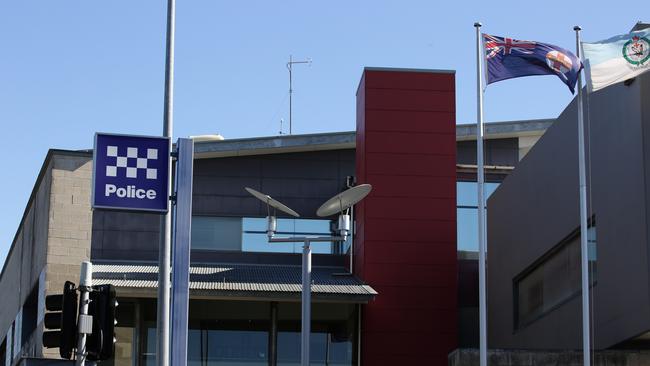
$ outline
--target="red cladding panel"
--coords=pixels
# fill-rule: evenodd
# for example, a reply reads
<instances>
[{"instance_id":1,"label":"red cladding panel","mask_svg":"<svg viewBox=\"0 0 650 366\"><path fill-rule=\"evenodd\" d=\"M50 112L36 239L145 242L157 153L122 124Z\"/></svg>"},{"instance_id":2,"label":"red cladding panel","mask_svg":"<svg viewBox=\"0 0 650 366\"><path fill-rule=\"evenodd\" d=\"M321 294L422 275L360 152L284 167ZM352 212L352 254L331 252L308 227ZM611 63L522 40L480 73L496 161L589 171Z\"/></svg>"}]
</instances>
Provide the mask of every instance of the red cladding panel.
<instances>
[{"instance_id":1,"label":"red cladding panel","mask_svg":"<svg viewBox=\"0 0 650 366\"><path fill-rule=\"evenodd\" d=\"M427 242L402 242L380 241L367 241L366 245L372 246L373 250L368 252L364 259L369 263L374 263L398 266L402 264L447 264L449 256L456 253L456 249L447 243L437 243L433 245ZM398 256L393 256L396 245L400 248L402 255Z\"/></svg>"},{"instance_id":2,"label":"red cladding panel","mask_svg":"<svg viewBox=\"0 0 650 366\"><path fill-rule=\"evenodd\" d=\"M356 170L358 183L372 183L374 191L357 206L357 235L355 241L355 273L378 291L377 299L362 308L362 365L411 364L447 364L447 354L457 347L456 185L455 98L455 78L453 72L388 70L366 69L357 91L357 135Z\"/></svg>"}]
</instances>

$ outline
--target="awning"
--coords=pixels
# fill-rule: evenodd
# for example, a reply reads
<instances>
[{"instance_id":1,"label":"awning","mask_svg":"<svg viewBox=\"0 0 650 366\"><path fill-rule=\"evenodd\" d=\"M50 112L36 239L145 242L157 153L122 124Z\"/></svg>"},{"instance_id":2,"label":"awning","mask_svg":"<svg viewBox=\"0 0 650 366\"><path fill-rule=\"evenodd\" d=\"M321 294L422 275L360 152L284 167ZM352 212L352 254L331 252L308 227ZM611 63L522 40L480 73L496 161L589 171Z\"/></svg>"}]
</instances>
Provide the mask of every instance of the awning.
<instances>
[{"instance_id":1,"label":"awning","mask_svg":"<svg viewBox=\"0 0 650 366\"><path fill-rule=\"evenodd\" d=\"M190 298L255 300L274 301L300 301L302 267L289 265L231 264L197 264L190 267ZM131 297L157 297L158 266L150 263L144 264L116 263L93 263L93 284L113 284L117 289L118 296ZM341 267L312 267L312 298L316 301L366 303L374 298L377 292Z\"/></svg>"}]
</instances>

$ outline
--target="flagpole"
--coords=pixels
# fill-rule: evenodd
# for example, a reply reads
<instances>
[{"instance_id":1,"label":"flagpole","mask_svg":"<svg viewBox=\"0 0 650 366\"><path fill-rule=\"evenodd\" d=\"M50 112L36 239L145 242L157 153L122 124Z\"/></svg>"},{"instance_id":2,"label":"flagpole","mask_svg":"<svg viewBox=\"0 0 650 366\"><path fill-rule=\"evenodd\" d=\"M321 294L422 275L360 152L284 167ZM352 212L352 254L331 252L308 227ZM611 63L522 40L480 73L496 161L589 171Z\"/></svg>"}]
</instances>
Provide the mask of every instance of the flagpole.
<instances>
[{"instance_id":1,"label":"flagpole","mask_svg":"<svg viewBox=\"0 0 650 366\"><path fill-rule=\"evenodd\" d=\"M585 146L584 138L585 132L584 128L582 86L582 81L581 72L578 75L578 98L577 102L578 114L578 132L579 154L579 184L580 206L580 222L581 256L582 301L583 345L583 360L584 366L590 366L591 362L590 345L589 285L588 262L588 245L587 204ZM581 58L580 47L580 36L581 26L576 26L573 28L576 33L576 57Z\"/></svg>"},{"instance_id":2,"label":"flagpole","mask_svg":"<svg viewBox=\"0 0 650 366\"><path fill-rule=\"evenodd\" d=\"M473 24L476 28L477 82L477 176L478 198L478 227L479 249L479 316L480 324L479 328L480 338L479 350L480 362L480 366L487 366L487 345L486 282L486 239L485 216L484 183L483 124L483 98L482 79L481 62L482 58L481 45L481 36L480 29L482 25L479 21Z\"/></svg>"}]
</instances>

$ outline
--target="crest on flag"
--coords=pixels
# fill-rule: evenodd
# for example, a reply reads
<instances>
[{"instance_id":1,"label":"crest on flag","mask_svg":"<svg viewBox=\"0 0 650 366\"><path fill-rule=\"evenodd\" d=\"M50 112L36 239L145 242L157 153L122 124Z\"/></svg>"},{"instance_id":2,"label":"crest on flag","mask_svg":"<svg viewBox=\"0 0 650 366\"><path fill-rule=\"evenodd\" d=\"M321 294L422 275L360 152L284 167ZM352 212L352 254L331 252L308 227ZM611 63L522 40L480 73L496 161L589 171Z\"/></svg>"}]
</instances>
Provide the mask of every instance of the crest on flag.
<instances>
[{"instance_id":1,"label":"crest on flag","mask_svg":"<svg viewBox=\"0 0 650 366\"><path fill-rule=\"evenodd\" d=\"M586 67L587 85L590 93L606 87L635 77L650 70L650 28L642 30L615 36L596 42L582 42L581 44Z\"/></svg>"},{"instance_id":2,"label":"crest on flag","mask_svg":"<svg viewBox=\"0 0 650 366\"><path fill-rule=\"evenodd\" d=\"M623 45L623 56L627 62L633 65L637 66L642 65L650 59L650 41L644 37L635 36Z\"/></svg>"},{"instance_id":3,"label":"crest on flag","mask_svg":"<svg viewBox=\"0 0 650 366\"><path fill-rule=\"evenodd\" d=\"M562 76L571 70L573 63L570 57L558 51L553 50L546 54L547 65Z\"/></svg>"}]
</instances>

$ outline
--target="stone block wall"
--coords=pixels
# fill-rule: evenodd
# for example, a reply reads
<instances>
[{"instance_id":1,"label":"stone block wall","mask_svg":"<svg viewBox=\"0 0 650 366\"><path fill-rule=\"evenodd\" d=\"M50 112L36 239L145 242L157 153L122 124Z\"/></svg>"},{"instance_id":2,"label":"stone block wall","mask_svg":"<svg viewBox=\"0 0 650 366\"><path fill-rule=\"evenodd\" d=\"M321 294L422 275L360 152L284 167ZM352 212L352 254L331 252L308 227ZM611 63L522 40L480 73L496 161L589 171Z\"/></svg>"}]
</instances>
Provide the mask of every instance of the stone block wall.
<instances>
[{"instance_id":1,"label":"stone block wall","mask_svg":"<svg viewBox=\"0 0 650 366\"><path fill-rule=\"evenodd\" d=\"M66 280L78 284L81 262L90 259L90 246L92 227L91 194L92 166L92 158L83 156L55 155L52 160L50 206L49 214L48 239L46 262L45 289L46 295L61 293ZM58 357L58 349L43 349L43 357Z\"/></svg>"}]
</instances>

